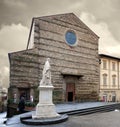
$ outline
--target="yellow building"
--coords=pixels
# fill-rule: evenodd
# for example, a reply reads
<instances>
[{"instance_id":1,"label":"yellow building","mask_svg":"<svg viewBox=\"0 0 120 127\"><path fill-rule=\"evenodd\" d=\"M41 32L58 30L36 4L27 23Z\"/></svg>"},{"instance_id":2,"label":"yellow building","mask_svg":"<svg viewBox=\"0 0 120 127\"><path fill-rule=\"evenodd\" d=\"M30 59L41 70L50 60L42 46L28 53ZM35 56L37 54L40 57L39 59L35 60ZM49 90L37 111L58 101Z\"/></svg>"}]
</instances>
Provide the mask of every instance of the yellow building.
<instances>
[{"instance_id":1,"label":"yellow building","mask_svg":"<svg viewBox=\"0 0 120 127\"><path fill-rule=\"evenodd\" d=\"M100 100L105 101L111 102L115 102L120 101L120 58L115 57L103 54L98 55L100 56L100 64L101 62L100 67Z\"/></svg>"}]
</instances>

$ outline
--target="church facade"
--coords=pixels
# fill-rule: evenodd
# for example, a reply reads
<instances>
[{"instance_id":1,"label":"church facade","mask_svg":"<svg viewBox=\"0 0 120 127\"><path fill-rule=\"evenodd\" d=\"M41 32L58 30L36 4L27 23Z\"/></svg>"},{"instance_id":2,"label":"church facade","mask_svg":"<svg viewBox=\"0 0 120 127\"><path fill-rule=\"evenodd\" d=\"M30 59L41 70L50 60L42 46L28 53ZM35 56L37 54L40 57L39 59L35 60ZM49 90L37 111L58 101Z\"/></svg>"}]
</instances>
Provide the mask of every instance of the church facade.
<instances>
[{"instance_id":1,"label":"church facade","mask_svg":"<svg viewBox=\"0 0 120 127\"><path fill-rule=\"evenodd\" d=\"M75 101L79 102L84 101L94 101L98 99L99 89L99 62L98 47L98 43L99 37L87 26L75 15L72 12L67 14L63 14L33 18L32 21L30 32L29 36L26 50L18 51L17 52L9 53L10 69L10 81L9 94L9 98L13 98L16 102L22 95L28 100L33 99L31 100L37 101L36 99L38 98L37 89L42 78L42 72L44 64L47 58L50 58L51 72L51 77L54 88L53 96L54 102L70 102Z\"/></svg>"}]
</instances>

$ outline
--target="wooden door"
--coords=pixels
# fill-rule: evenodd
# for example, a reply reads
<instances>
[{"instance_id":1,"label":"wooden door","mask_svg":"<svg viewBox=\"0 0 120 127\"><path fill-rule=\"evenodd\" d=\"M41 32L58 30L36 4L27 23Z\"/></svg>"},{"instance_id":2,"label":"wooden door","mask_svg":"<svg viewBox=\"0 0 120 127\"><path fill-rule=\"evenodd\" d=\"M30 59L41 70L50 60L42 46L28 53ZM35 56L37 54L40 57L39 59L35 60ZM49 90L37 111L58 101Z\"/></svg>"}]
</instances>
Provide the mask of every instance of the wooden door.
<instances>
[{"instance_id":1,"label":"wooden door","mask_svg":"<svg viewBox=\"0 0 120 127\"><path fill-rule=\"evenodd\" d=\"M75 84L67 84L66 87L66 100L67 102L71 102L75 100Z\"/></svg>"}]
</instances>

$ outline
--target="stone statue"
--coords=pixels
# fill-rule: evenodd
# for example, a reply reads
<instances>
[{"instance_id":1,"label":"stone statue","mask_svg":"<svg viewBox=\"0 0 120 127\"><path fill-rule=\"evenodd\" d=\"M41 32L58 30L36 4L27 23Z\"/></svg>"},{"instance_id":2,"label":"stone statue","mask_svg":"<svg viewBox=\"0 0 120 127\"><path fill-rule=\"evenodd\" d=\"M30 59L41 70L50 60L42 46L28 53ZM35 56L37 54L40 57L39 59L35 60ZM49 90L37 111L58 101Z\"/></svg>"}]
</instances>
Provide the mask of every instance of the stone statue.
<instances>
[{"instance_id":1,"label":"stone statue","mask_svg":"<svg viewBox=\"0 0 120 127\"><path fill-rule=\"evenodd\" d=\"M51 69L50 62L50 58L47 58L47 59L44 66L43 71L42 79L40 83L40 86L49 85L51 85Z\"/></svg>"},{"instance_id":2,"label":"stone statue","mask_svg":"<svg viewBox=\"0 0 120 127\"><path fill-rule=\"evenodd\" d=\"M54 87L51 83L51 71L50 62L50 58L47 58L47 59L44 66L43 71L42 79L38 88L39 90L39 101L36 107L36 111L35 114L32 115L32 118L35 119L53 118L59 117L60 115L56 112L55 105L53 103L52 95Z\"/></svg>"}]
</instances>

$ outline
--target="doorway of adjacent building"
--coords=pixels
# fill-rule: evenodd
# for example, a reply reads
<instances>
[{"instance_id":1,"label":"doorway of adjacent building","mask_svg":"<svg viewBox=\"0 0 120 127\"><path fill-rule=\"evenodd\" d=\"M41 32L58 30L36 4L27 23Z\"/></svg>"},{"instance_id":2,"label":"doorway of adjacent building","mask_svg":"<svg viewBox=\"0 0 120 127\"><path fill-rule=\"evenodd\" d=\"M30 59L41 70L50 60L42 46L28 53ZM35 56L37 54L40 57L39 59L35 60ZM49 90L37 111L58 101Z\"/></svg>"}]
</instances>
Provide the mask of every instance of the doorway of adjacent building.
<instances>
[{"instance_id":1,"label":"doorway of adjacent building","mask_svg":"<svg viewBox=\"0 0 120 127\"><path fill-rule=\"evenodd\" d=\"M103 96L103 102L107 102L107 95L105 93Z\"/></svg>"},{"instance_id":2,"label":"doorway of adjacent building","mask_svg":"<svg viewBox=\"0 0 120 127\"><path fill-rule=\"evenodd\" d=\"M67 84L66 87L66 100L67 102L71 102L75 100L75 84Z\"/></svg>"},{"instance_id":3,"label":"doorway of adjacent building","mask_svg":"<svg viewBox=\"0 0 120 127\"><path fill-rule=\"evenodd\" d=\"M116 96L114 95L112 95L112 102L115 102L116 100Z\"/></svg>"}]
</instances>

